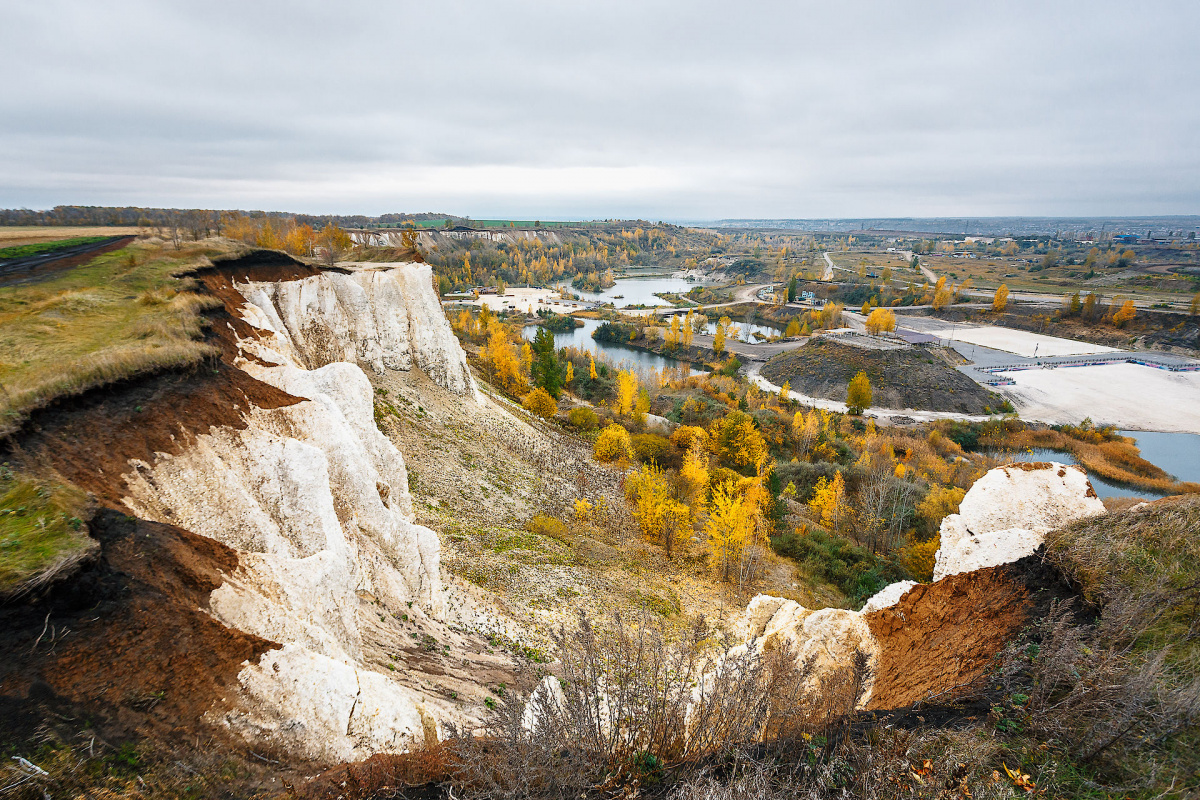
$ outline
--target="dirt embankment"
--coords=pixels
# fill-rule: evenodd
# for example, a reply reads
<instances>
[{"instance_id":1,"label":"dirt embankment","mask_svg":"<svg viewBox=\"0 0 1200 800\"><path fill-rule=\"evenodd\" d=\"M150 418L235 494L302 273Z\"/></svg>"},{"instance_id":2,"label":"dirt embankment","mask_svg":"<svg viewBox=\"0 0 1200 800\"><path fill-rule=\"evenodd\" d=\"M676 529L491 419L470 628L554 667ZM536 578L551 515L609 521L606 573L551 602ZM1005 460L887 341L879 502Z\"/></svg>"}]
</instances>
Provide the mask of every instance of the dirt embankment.
<instances>
[{"instance_id":1,"label":"dirt embankment","mask_svg":"<svg viewBox=\"0 0 1200 800\"><path fill-rule=\"evenodd\" d=\"M869 709L902 709L919 702L945 703L976 689L995 658L1028 624L1046 615L1052 601L1062 601L1078 597L1058 572L1043 560L1043 549L1035 554L1006 565L948 576L939 581L914 587L895 605L867 615L867 621L881 648Z\"/></svg>"},{"instance_id":2,"label":"dirt embankment","mask_svg":"<svg viewBox=\"0 0 1200 800\"><path fill-rule=\"evenodd\" d=\"M792 389L814 397L845 401L849 382L860 371L865 372L870 380L874 407L981 414L999 408L1004 400L956 370L935 354L919 348L882 351L841 344L816 337L803 347L775 356L762 367L761 374L777 386L789 381Z\"/></svg>"}]
</instances>

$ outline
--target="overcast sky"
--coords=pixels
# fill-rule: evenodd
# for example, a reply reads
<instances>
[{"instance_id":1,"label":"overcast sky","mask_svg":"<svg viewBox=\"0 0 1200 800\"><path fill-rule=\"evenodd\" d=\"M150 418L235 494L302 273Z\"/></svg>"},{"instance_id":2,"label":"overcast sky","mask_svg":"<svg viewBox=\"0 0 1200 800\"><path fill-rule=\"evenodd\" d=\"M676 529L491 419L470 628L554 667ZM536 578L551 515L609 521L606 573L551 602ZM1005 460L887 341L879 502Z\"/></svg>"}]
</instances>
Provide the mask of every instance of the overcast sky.
<instances>
[{"instance_id":1,"label":"overcast sky","mask_svg":"<svg viewBox=\"0 0 1200 800\"><path fill-rule=\"evenodd\" d=\"M0 2L0 206L41 208L62 204L243 208L344 213L439 210L477 217L698 219L736 217L1079 215L1200 213L1200 118L1196 92L1200 69L1200 1L1176 2L726 2L287 2Z\"/></svg>"}]
</instances>

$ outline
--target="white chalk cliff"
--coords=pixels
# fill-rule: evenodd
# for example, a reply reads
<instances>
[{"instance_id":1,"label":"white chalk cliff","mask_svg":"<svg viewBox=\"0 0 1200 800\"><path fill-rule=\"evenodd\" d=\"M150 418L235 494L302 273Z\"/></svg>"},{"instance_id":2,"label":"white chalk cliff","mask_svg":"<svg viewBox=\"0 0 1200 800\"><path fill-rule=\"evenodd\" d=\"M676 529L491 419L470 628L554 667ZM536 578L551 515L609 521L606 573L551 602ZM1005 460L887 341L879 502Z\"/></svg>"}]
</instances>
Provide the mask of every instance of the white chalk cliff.
<instances>
[{"instance_id":1,"label":"white chalk cliff","mask_svg":"<svg viewBox=\"0 0 1200 800\"><path fill-rule=\"evenodd\" d=\"M436 533L415 523L403 456L375 425L372 387L359 362L377 370L420 368L441 386L470 398L478 396L465 359L433 292L428 265L406 265L318 275L304 280L235 285L248 301L241 313L262 335L238 343L248 356L237 365L258 379L304 400L284 408L247 408L244 428L214 428L178 454L159 453L153 463L135 462L127 476L126 506L141 517L176 524L236 549L241 566L211 597L210 610L222 623L282 644L242 670L236 708L215 721L256 741L266 740L312 758L334 761L366 758L376 752L399 751L435 735L449 708L363 663L362 617L386 612L439 620L445 611Z\"/></svg>"}]
</instances>

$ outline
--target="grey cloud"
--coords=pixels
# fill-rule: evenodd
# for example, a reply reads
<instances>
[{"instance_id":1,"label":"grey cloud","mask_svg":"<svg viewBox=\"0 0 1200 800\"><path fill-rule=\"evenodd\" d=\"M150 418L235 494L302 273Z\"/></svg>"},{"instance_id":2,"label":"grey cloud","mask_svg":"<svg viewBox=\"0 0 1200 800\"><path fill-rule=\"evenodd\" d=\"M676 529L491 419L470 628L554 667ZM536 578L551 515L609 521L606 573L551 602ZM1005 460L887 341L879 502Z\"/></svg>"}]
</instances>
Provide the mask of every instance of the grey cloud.
<instances>
[{"instance_id":1,"label":"grey cloud","mask_svg":"<svg viewBox=\"0 0 1200 800\"><path fill-rule=\"evenodd\" d=\"M44 206L59 203L249 206L309 211L372 212L442 208L472 215L672 217L1169 213L1200 212L1200 150L1194 143L1200 115L1191 96L1200 58L1191 40L1200 18L1196 3L672 3L163 3L126 1L113 3L49 2L0 5L4 113L0 118L0 205ZM613 175L628 175L628 187L612 186Z\"/></svg>"}]
</instances>

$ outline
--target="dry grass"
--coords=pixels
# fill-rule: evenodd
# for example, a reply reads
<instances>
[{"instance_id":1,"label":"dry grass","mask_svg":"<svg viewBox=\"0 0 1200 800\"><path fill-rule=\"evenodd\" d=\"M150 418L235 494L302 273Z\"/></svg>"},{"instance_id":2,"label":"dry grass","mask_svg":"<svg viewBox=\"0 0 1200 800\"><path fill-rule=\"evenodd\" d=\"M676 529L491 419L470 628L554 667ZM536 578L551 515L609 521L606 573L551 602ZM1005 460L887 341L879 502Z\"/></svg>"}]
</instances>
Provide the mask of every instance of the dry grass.
<instances>
[{"instance_id":1,"label":"dry grass","mask_svg":"<svg viewBox=\"0 0 1200 800\"><path fill-rule=\"evenodd\" d=\"M6 247L47 242L78 237L93 236L111 236L138 235L146 231L136 227L80 227L14 226L0 227L0 247Z\"/></svg>"},{"instance_id":2,"label":"dry grass","mask_svg":"<svg viewBox=\"0 0 1200 800\"><path fill-rule=\"evenodd\" d=\"M201 341L204 326L201 312L217 301L192 292L190 282L174 276L225 250L224 244L204 243L177 251L142 243L99 256L88 263L37 283L0 287L0 435L14 430L30 412L54 399L145 372L196 363L216 351Z\"/></svg>"}]
</instances>

